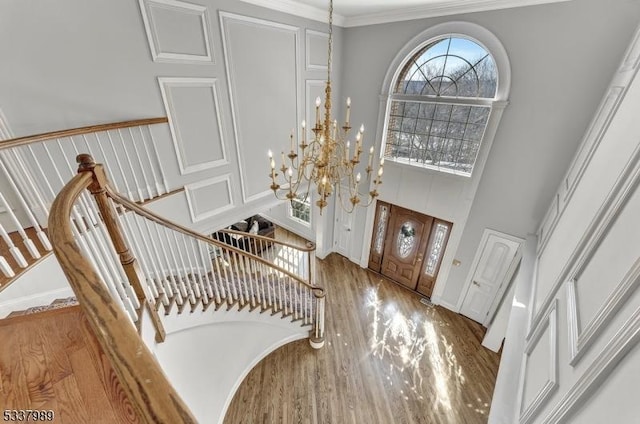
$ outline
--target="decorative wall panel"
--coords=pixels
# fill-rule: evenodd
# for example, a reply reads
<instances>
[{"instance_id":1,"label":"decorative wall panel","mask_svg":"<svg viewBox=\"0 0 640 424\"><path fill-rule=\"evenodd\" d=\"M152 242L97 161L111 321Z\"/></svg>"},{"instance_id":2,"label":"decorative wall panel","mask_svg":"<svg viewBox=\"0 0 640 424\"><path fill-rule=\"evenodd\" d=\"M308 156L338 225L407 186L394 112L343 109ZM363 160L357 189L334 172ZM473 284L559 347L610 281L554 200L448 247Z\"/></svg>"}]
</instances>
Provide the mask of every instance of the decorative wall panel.
<instances>
[{"instance_id":1,"label":"decorative wall panel","mask_svg":"<svg viewBox=\"0 0 640 424\"><path fill-rule=\"evenodd\" d=\"M557 368L558 364L557 339L557 299L546 312L542 320L527 343L524 357L523 378L519 380L524 383L522 390L522 399L520 413L520 424L528 424L533 420L558 387L558 375Z\"/></svg>"},{"instance_id":2,"label":"decorative wall panel","mask_svg":"<svg viewBox=\"0 0 640 424\"><path fill-rule=\"evenodd\" d=\"M268 174L270 169L267 157L267 149L273 149L278 169L281 165L280 152L288 152L290 148L289 135L292 129L298 127L297 107L299 103L299 28L274 22L229 13L221 12L220 16L223 39L223 47L231 100L236 146L239 159L243 201L247 202L261 198L270 194ZM260 175L259 169L264 169L264 178L246 179L244 175Z\"/></svg>"},{"instance_id":3,"label":"decorative wall panel","mask_svg":"<svg viewBox=\"0 0 640 424\"><path fill-rule=\"evenodd\" d=\"M186 174L227 164L223 127L217 91L218 80L214 78L178 78L171 77L158 79L166 111L169 118L169 124L181 174Z\"/></svg>"},{"instance_id":4,"label":"decorative wall panel","mask_svg":"<svg viewBox=\"0 0 640 424\"><path fill-rule=\"evenodd\" d=\"M206 7L176 0L140 0L140 7L153 60L157 62L185 62L189 63L198 62L213 62L213 57L210 39L210 29L208 13Z\"/></svg>"},{"instance_id":5,"label":"decorative wall panel","mask_svg":"<svg viewBox=\"0 0 640 424\"><path fill-rule=\"evenodd\" d=\"M328 52L327 48L328 38L328 33L319 32L307 29L305 32L306 40L306 70L320 70L327 71L327 66Z\"/></svg>"},{"instance_id":6,"label":"decorative wall panel","mask_svg":"<svg viewBox=\"0 0 640 424\"><path fill-rule=\"evenodd\" d=\"M221 176L201 181L191 184L185 186L185 191L192 222L198 222L235 207L231 193L231 189L230 174Z\"/></svg>"},{"instance_id":7,"label":"decorative wall panel","mask_svg":"<svg viewBox=\"0 0 640 424\"><path fill-rule=\"evenodd\" d=\"M640 247L637 242L637 234L640 234L640 222L637 218L640 214L640 193L637 188L640 177L640 162L636 164L628 179L613 192L610 201L605 203L606 208L585 247L581 252L569 276L567 288L571 364L576 365L585 351L595 340L622 305L637 288L640 283ZM638 149L640 156L640 145Z\"/></svg>"}]
</instances>

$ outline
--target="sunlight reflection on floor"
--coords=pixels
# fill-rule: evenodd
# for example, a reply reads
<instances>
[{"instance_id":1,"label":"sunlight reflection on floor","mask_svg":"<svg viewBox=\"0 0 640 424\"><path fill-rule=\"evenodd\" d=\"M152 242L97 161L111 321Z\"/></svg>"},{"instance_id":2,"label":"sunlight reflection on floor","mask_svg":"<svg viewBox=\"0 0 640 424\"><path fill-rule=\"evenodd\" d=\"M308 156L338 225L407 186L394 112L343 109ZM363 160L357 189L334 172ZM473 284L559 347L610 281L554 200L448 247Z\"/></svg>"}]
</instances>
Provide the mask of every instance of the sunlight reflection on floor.
<instances>
[{"instance_id":1,"label":"sunlight reflection on floor","mask_svg":"<svg viewBox=\"0 0 640 424\"><path fill-rule=\"evenodd\" d=\"M445 412L452 409L451 396L458 396L465 385L465 376L453 351L453 346L436 328L447 324L436 318L434 313L414 313L411 318L406 317L398 308L393 300L382 301L379 297L377 288L369 288L366 295L367 314L371 317L370 354L382 362L384 367L388 366L389 372L387 379L390 384L400 381L406 385L400 392L408 399L405 393L412 392L419 399L424 399L420 394L427 383L437 394L433 407Z\"/></svg>"}]
</instances>

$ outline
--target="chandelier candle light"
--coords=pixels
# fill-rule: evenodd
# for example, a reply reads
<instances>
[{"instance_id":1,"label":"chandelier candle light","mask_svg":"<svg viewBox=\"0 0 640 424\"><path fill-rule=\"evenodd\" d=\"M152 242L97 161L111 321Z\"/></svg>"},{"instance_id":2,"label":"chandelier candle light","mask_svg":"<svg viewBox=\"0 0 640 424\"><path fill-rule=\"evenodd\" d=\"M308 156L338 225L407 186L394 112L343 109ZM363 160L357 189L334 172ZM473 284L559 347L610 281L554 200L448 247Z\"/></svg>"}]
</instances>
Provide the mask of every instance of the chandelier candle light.
<instances>
[{"instance_id":1,"label":"chandelier candle light","mask_svg":"<svg viewBox=\"0 0 640 424\"><path fill-rule=\"evenodd\" d=\"M355 144L352 152L348 138L350 129L351 98L346 99L346 115L344 123L339 131L337 121L331 118L331 80L333 0L329 1L328 71L325 91L324 116L324 123L321 119L321 100L318 96L315 101L315 123L311 130L314 134L307 144L307 126L305 121L301 122L300 144L296 146L293 129L290 135L290 151L287 155L282 151L282 164L279 169L282 174L276 173L276 162L270 149L268 154L271 170L270 177L272 182L270 187L278 199L292 201L302 195L309 196L312 182L316 187L319 198L316 203L322 215L323 208L327 206L327 199L335 189L341 208L350 213L358 206L369 206L379 194L377 190L382 181L384 158L381 158L371 189L366 195L360 193L360 183L366 184L366 189L370 188L373 171L374 147L369 148L365 182L361 182L362 176L357 170L363 150L364 126L361 125L355 137Z\"/></svg>"}]
</instances>

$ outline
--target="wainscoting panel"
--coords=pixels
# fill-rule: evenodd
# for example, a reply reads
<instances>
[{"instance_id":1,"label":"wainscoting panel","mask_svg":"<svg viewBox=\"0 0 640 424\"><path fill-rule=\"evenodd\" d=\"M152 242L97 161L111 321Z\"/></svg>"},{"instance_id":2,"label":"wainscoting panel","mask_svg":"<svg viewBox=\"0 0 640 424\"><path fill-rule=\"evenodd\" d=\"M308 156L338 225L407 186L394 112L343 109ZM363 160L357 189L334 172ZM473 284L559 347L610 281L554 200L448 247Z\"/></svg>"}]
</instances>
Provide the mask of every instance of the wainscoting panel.
<instances>
[{"instance_id":1,"label":"wainscoting panel","mask_svg":"<svg viewBox=\"0 0 640 424\"><path fill-rule=\"evenodd\" d=\"M640 192L637 188L640 177L640 164L636 164L635 169L623 185L616 191L608 209L576 263L575 267L570 274L567 289L571 365L575 366L586 349L596 339L623 304L637 288L640 281L640 248L637 237L640 232L640 222L637 218L640 214Z\"/></svg>"},{"instance_id":2,"label":"wainscoting panel","mask_svg":"<svg viewBox=\"0 0 640 424\"><path fill-rule=\"evenodd\" d=\"M233 208L234 204L231 192L231 178L229 174L224 175L190 184L185 186L185 191L192 222L198 222L216 215L217 214Z\"/></svg>"},{"instance_id":3,"label":"wainscoting panel","mask_svg":"<svg viewBox=\"0 0 640 424\"><path fill-rule=\"evenodd\" d=\"M558 386L558 362L557 339L557 299L547 310L542 320L525 347L523 378L519 381L524 382L522 389L522 397L519 422L523 424L527 424L531 422L550 398Z\"/></svg>"},{"instance_id":4,"label":"wainscoting panel","mask_svg":"<svg viewBox=\"0 0 640 424\"><path fill-rule=\"evenodd\" d=\"M305 98L304 102L305 118L307 125L307 129L312 128L316 119L315 114L314 103L317 96L324 100L324 90L326 86L326 80L314 79L307 79L305 82Z\"/></svg>"},{"instance_id":5,"label":"wainscoting panel","mask_svg":"<svg viewBox=\"0 0 640 424\"><path fill-rule=\"evenodd\" d=\"M210 21L206 7L177 0L139 0L142 15L151 52L154 62L213 63L213 58L210 37Z\"/></svg>"},{"instance_id":6,"label":"wainscoting panel","mask_svg":"<svg viewBox=\"0 0 640 424\"><path fill-rule=\"evenodd\" d=\"M222 126L221 111L219 104L217 85L219 81L215 78L198 78L162 77L158 79L166 111L169 118L169 125L180 169L182 175L217 167L228 164L225 148L224 134Z\"/></svg>"},{"instance_id":7,"label":"wainscoting panel","mask_svg":"<svg viewBox=\"0 0 640 424\"><path fill-rule=\"evenodd\" d=\"M305 32L306 44L306 70L316 70L327 71L327 66L328 53L327 51L328 33L319 32L307 29Z\"/></svg>"},{"instance_id":8,"label":"wainscoting panel","mask_svg":"<svg viewBox=\"0 0 640 424\"><path fill-rule=\"evenodd\" d=\"M237 154L239 158L242 194L245 203L270 195L269 182L269 166L267 151L273 149L278 169L282 164L281 152L288 152L291 148L289 136L292 130L298 126L297 106L299 102L301 88L299 82L300 67L299 38L300 29L297 27L225 12L220 12L220 18L222 31L223 49L227 71ZM246 179L244 175L261 175L256 170L264 169L264 178ZM297 143L297 136L293 141Z\"/></svg>"}]
</instances>

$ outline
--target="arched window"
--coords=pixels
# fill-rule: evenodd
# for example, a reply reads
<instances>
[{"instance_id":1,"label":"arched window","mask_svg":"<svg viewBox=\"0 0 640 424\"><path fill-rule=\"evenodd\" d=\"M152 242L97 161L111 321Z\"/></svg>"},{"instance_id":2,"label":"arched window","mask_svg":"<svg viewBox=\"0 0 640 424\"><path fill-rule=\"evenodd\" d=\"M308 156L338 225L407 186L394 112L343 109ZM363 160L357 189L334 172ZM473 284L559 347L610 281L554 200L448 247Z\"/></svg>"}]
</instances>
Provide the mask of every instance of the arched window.
<instances>
[{"instance_id":1,"label":"arched window","mask_svg":"<svg viewBox=\"0 0 640 424\"><path fill-rule=\"evenodd\" d=\"M470 176L477 158L490 115L493 103L497 100L498 80L498 68L492 54L478 42L468 37L455 34L432 39L411 52L397 69L388 98L384 156L389 160L461 175Z\"/></svg>"}]
</instances>

